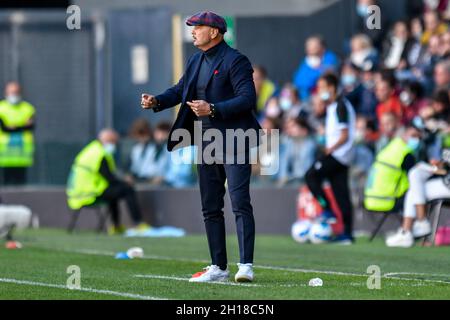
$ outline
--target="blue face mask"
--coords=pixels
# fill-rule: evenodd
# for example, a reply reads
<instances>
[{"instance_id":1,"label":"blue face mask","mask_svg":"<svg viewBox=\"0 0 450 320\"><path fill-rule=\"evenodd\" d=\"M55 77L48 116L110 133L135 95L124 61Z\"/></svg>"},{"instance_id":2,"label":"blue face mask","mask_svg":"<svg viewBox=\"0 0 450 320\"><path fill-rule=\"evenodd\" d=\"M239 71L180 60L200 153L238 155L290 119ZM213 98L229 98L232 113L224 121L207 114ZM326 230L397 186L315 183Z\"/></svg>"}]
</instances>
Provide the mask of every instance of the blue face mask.
<instances>
[{"instance_id":1,"label":"blue face mask","mask_svg":"<svg viewBox=\"0 0 450 320\"><path fill-rule=\"evenodd\" d=\"M420 139L415 137L410 137L412 138L409 138L407 143L408 147L415 151L419 148L420 144Z\"/></svg>"},{"instance_id":2,"label":"blue face mask","mask_svg":"<svg viewBox=\"0 0 450 320\"><path fill-rule=\"evenodd\" d=\"M320 92L319 96L322 101L328 101L331 97L330 93L327 91L324 91Z\"/></svg>"},{"instance_id":3,"label":"blue face mask","mask_svg":"<svg viewBox=\"0 0 450 320\"><path fill-rule=\"evenodd\" d=\"M368 14L368 6L367 6L363 4L358 4L356 8L357 14L361 17L366 17Z\"/></svg>"},{"instance_id":4,"label":"blue face mask","mask_svg":"<svg viewBox=\"0 0 450 320\"><path fill-rule=\"evenodd\" d=\"M356 76L352 74L346 74L342 76L342 85L345 86L351 86L355 84L357 80Z\"/></svg>"}]
</instances>

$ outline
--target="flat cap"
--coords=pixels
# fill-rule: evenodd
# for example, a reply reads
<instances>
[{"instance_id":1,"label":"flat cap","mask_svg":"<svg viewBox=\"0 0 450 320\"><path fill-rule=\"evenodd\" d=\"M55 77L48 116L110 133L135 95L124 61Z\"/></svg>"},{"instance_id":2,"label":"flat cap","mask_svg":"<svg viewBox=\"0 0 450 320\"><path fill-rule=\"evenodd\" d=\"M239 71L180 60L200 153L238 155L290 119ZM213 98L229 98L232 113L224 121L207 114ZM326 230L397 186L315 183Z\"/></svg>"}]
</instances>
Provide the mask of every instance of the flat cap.
<instances>
[{"instance_id":1,"label":"flat cap","mask_svg":"<svg viewBox=\"0 0 450 320\"><path fill-rule=\"evenodd\" d=\"M219 29L219 32L223 34L227 31L227 25L225 19L222 17L213 12L209 11L203 11L196 14L195 14L186 20L186 24L189 26L193 26L202 25L208 26Z\"/></svg>"}]
</instances>

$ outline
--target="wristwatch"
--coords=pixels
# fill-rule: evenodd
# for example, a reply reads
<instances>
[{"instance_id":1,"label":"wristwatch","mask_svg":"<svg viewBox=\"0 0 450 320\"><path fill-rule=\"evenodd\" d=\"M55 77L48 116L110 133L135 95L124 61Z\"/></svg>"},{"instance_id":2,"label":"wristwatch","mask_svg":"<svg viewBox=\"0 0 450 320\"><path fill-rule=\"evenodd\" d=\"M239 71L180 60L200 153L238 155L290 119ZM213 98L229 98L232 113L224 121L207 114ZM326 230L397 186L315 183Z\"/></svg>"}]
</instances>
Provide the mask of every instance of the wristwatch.
<instances>
[{"instance_id":1,"label":"wristwatch","mask_svg":"<svg viewBox=\"0 0 450 320\"><path fill-rule=\"evenodd\" d=\"M215 117L215 111L216 113L215 106L213 103L210 103L210 112L209 116L213 118Z\"/></svg>"}]
</instances>

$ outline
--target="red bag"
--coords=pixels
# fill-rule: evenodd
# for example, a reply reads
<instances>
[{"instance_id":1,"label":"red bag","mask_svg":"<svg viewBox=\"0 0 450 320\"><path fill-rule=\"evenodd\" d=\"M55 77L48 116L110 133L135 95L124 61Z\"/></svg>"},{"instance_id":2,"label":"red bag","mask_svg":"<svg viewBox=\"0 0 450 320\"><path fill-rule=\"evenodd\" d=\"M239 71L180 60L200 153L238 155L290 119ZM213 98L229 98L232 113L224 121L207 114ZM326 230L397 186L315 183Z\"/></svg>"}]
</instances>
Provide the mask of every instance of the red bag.
<instances>
[{"instance_id":1,"label":"red bag","mask_svg":"<svg viewBox=\"0 0 450 320\"><path fill-rule=\"evenodd\" d=\"M313 220L319 217L323 210L323 209L319 203L314 197L306 185L300 188L298 197L297 202L297 219L304 219ZM341 210L338 206L331 188L327 183L324 187L324 191L328 201L330 202L331 208L336 215L337 219L337 223L331 225L334 234L338 235L342 233L344 229Z\"/></svg>"}]
</instances>

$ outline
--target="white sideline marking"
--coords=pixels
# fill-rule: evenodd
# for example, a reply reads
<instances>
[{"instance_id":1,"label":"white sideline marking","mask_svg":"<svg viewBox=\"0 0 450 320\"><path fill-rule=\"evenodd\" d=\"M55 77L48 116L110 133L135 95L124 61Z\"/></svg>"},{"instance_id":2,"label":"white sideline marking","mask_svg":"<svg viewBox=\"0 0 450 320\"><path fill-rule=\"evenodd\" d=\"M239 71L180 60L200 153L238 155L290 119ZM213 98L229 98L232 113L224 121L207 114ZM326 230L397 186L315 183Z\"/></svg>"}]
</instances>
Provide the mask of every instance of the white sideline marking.
<instances>
[{"instance_id":1,"label":"white sideline marking","mask_svg":"<svg viewBox=\"0 0 450 320\"><path fill-rule=\"evenodd\" d=\"M346 276L368 277L368 274L352 273L335 271L307 269L259 265L254 265L254 269L262 269L282 271L292 272L311 273ZM450 277L448 274L437 274L415 273L386 273L381 277L396 280L421 281L450 284L450 281L435 280L429 279L408 278L404 277L396 277L393 275L407 274L414 275L435 276ZM96 255L113 256L116 253L109 251L103 251L92 249L61 249L43 246L34 246L37 247L54 250L58 250L67 252ZM144 255L143 259L190 262L201 263L210 263L206 260L184 258L154 255Z\"/></svg>"},{"instance_id":2,"label":"white sideline marking","mask_svg":"<svg viewBox=\"0 0 450 320\"><path fill-rule=\"evenodd\" d=\"M138 274L133 277L142 278L161 279L168 280L183 281L188 282L190 278L185 278L172 276L156 275L148 274L144 275ZM207 284L212 284L229 285L233 286L252 287L261 287L261 285L255 284L249 284L239 283L227 282L213 281L211 282L207 282Z\"/></svg>"},{"instance_id":3,"label":"white sideline marking","mask_svg":"<svg viewBox=\"0 0 450 320\"><path fill-rule=\"evenodd\" d=\"M89 288L85 288L81 287L80 289L70 289L66 286L62 285L46 283L31 281L14 279L4 278L0 278L0 282L17 284L35 286L54 288L64 289L69 290L88 292L102 294L131 298L143 300L168 300L165 298L155 297L129 293L124 292L120 292L108 290L104 290Z\"/></svg>"},{"instance_id":4,"label":"white sideline marking","mask_svg":"<svg viewBox=\"0 0 450 320\"><path fill-rule=\"evenodd\" d=\"M396 273L387 273L383 275L383 277L391 279L395 279L412 281L413 280L417 281L430 282L437 283L450 284L450 280L446 281L446 280L427 279L409 278L400 277L397 275L410 275L425 276L429 276L434 277L432 276L446 277L450 277L450 275L442 274L431 274L423 273L403 272L398 272Z\"/></svg>"}]
</instances>

